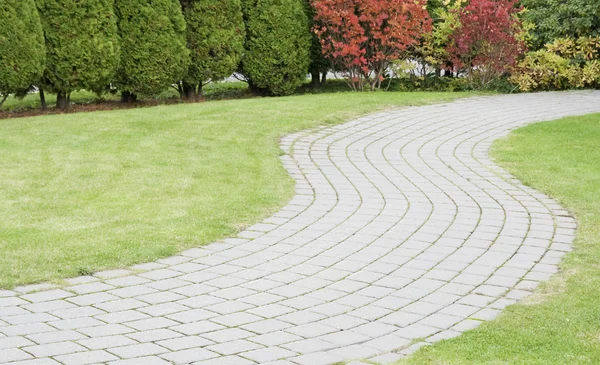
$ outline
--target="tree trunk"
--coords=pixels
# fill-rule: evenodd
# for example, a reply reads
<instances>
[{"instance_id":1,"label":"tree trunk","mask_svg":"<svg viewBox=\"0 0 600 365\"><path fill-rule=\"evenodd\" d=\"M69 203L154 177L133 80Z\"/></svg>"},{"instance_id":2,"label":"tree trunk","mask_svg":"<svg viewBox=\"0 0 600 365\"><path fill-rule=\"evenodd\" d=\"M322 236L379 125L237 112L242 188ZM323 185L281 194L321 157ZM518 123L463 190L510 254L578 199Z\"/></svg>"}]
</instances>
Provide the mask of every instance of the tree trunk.
<instances>
[{"instance_id":1,"label":"tree trunk","mask_svg":"<svg viewBox=\"0 0 600 365\"><path fill-rule=\"evenodd\" d=\"M47 109L47 105L45 95L43 88L39 88L39 93L41 106L42 110L46 110Z\"/></svg>"},{"instance_id":2,"label":"tree trunk","mask_svg":"<svg viewBox=\"0 0 600 365\"><path fill-rule=\"evenodd\" d=\"M258 96L264 96L268 95L268 90L263 88L261 88L256 85L250 80L249 83L248 81L250 91L254 94Z\"/></svg>"},{"instance_id":3,"label":"tree trunk","mask_svg":"<svg viewBox=\"0 0 600 365\"><path fill-rule=\"evenodd\" d=\"M123 91L121 94L121 102L126 103L132 103L137 101L137 95L128 91Z\"/></svg>"},{"instance_id":4,"label":"tree trunk","mask_svg":"<svg viewBox=\"0 0 600 365\"><path fill-rule=\"evenodd\" d=\"M63 92L58 92L57 95L56 107L61 110L68 110L70 105L69 102L69 97L70 97L69 93Z\"/></svg>"},{"instance_id":5,"label":"tree trunk","mask_svg":"<svg viewBox=\"0 0 600 365\"><path fill-rule=\"evenodd\" d=\"M177 88L176 88L180 96L180 99L184 99L184 95L183 82L177 82Z\"/></svg>"},{"instance_id":6,"label":"tree trunk","mask_svg":"<svg viewBox=\"0 0 600 365\"><path fill-rule=\"evenodd\" d=\"M2 106L9 96L9 94L5 94L0 101L0 109ZM1 93L0 95L1 97Z\"/></svg>"},{"instance_id":7,"label":"tree trunk","mask_svg":"<svg viewBox=\"0 0 600 365\"><path fill-rule=\"evenodd\" d=\"M194 100L196 95L196 86L192 84L184 82L183 83L183 98L184 98L188 100Z\"/></svg>"},{"instance_id":8,"label":"tree trunk","mask_svg":"<svg viewBox=\"0 0 600 365\"><path fill-rule=\"evenodd\" d=\"M325 71L322 73L321 80L321 86L324 86L326 84L327 80L327 71Z\"/></svg>"},{"instance_id":9,"label":"tree trunk","mask_svg":"<svg viewBox=\"0 0 600 365\"><path fill-rule=\"evenodd\" d=\"M311 83L311 87L314 88L319 88L321 85L319 77L320 77L320 74L317 68L311 70L311 79L312 77Z\"/></svg>"},{"instance_id":10,"label":"tree trunk","mask_svg":"<svg viewBox=\"0 0 600 365\"><path fill-rule=\"evenodd\" d=\"M446 62L446 65L444 73L444 77L451 78L455 77L454 76L454 74L452 70L453 68L453 64L450 62Z\"/></svg>"},{"instance_id":11,"label":"tree trunk","mask_svg":"<svg viewBox=\"0 0 600 365\"><path fill-rule=\"evenodd\" d=\"M196 96L197 100L198 100L202 99L203 95L203 86L204 86L202 82L199 82L197 89Z\"/></svg>"}]
</instances>

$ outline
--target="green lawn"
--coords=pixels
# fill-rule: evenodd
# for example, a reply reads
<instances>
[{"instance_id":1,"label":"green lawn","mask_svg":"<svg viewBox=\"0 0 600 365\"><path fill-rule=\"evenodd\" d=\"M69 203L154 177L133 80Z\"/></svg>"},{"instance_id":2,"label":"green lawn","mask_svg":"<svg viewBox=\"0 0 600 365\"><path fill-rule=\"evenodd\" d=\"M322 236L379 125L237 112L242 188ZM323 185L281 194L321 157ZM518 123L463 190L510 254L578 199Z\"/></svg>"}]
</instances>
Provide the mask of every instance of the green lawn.
<instances>
[{"instance_id":1,"label":"green lawn","mask_svg":"<svg viewBox=\"0 0 600 365\"><path fill-rule=\"evenodd\" d=\"M105 269L122 267L159 258L233 234L240 229L276 211L293 196L293 182L279 162L278 136L319 125L338 123L358 115L388 108L449 100L469 94L376 92L372 93L337 93L293 96L282 98L258 98L99 112L55 115L0 120L0 287L8 288L21 284L52 280Z\"/></svg>"},{"instance_id":2,"label":"green lawn","mask_svg":"<svg viewBox=\"0 0 600 365\"><path fill-rule=\"evenodd\" d=\"M494 145L492 153L498 163L506 168L526 184L546 193L555 198L574 213L580 224L575 244L577 249L568 255L562 265L562 273L555 276L521 304L509 307L497 320L487 323L455 339L441 342L423 349L413 356L398 364L433 364L437 365L476 364L545 365L600 364L600 114L532 125L518 130Z\"/></svg>"}]
</instances>

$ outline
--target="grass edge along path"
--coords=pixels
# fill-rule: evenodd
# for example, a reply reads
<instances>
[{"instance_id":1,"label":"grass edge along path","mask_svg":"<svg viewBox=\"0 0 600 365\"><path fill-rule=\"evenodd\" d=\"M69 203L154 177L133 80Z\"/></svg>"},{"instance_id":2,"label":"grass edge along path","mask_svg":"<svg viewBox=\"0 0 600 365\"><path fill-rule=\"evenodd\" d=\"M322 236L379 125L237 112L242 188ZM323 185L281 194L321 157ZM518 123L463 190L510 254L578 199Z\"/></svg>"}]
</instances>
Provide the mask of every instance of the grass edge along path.
<instances>
[{"instance_id":1,"label":"grass edge along path","mask_svg":"<svg viewBox=\"0 0 600 365\"><path fill-rule=\"evenodd\" d=\"M258 98L74 114L63 114L0 120L0 260L0 288L60 279L152 261L229 236L275 212L293 196L294 183L281 164L278 138L290 133L319 126L337 124L358 116L386 109L446 101L475 94L375 92L302 95L280 98Z\"/></svg>"},{"instance_id":2,"label":"grass edge along path","mask_svg":"<svg viewBox=\"0 0 600 365\"><path fill-rule=\"evenodd\" d=\"M424 347L410 357L399 361L397 365L470 365L497 364L527 365L600 364L600 113L530 125L513 131L509 136L495 142L490 153L497 163L519 179L526 185L546 193L572 212L579 222L575 244L575 250L567 255L561 264L561 271L547 282L540 285L532 295L518 304L507 307L499 317L455 338Z\"/></svg>"}]
</instances>

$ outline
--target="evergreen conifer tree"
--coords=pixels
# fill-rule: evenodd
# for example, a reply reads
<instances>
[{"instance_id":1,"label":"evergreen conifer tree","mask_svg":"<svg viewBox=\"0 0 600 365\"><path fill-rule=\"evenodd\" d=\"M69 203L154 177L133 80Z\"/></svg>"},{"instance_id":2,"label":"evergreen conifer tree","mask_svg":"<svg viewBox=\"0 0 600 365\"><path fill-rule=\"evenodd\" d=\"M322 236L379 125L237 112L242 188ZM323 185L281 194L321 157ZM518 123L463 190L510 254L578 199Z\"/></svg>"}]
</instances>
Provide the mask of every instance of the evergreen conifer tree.
<instances>
[{"instance_id":1,"label":"evergreen conifer tree","mask_svg":"<svg viewBox=\"0 0 600 365\"><path fill-rule=\"evenodd\" d=\"M24 94L31 86L39 81L45 68L45 47L41 24L34 0L3 0L0 4L0 107L10 94Z\"/></svg>"},{"instance_id":2,"label":"evergreen conifer tree","mask_svg":"<svg viewBox=\"0 0 600 365\"><path fill-rule=\"evenodd\" d=\"M122 92L122 101L135 101L137 94L156 95L182 79L185 75L189 61L189 52L186 46L186 24L182 12L181 6L178 0L116 0L115 4L121 41L121 60L117 80L117 86Z\"/></svg>"},{"instance_id":3,"label":"evergreen conifer tree","mask_svg":"<svg viewBox=\"0 0 600 365\"><path fill-rule=\"evenodd\" d=\"M274 95L286 95L290 94L305 81L310 62L311 37L303 0L246 0L243 5L246 28L245 54L242 60L241 71L248 80L252 89Z\"/></svg>"},{"instance_id":4,"label":"evergreen conifer tree","mask_svg":"<svg viewBox=\"0 0 600 365\"><path fill-rule=\"evenodd\" d=\"M116 21L112 0L36 0L42 21L47 54L47 61L43 84L51 91L57 93L57 106L63 110L69 107L71 91L86 89L100 93L113 81L119 62L119 56L120 52Z\"/></svg>"},{"instance_id":5,"label":"evergreen conifer tree","mask_svg":"<svg viewBox=\"0 0 600 365\"><path fill-rule=\"evenodd\" d=\"M187 75L183 81L180 92L188 98L199 97L202 92L202 86L211 81L218 81L232 75L238 66L242 55L245 36L240 0L180 0L187 25L187 45L190 52L190 64Z\"/></svg>"}]
</instances>

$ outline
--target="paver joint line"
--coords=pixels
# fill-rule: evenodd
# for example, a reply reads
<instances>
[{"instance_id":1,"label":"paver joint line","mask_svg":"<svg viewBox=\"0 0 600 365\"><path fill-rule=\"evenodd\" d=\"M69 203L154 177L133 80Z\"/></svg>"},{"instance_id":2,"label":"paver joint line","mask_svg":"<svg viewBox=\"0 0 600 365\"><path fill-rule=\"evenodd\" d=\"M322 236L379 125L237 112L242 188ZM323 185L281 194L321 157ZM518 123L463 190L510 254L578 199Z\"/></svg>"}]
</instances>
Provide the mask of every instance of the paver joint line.
<instances>
[{"instance_id":1,"label":"paver joint line","mask_svg":"<svg viewBox=\"0 0 600 365\"><path fill-rule=\"evenodd\" d=\"M376 113L338 126L294 133L281 139L282 163L296 181L296 197L273 216L234 237L155 262L68 280L71 286L35 285L0 292L0 364L63 364L67 365L144 363L153 364L329 364L347 360L370 359L381 363L392 362L433 342L459 335L498 315L502 309L523 298L557 271L561 259L571 248L577 223L559 204L539 192L526 187L488 159L491 142L528 123L600 111L600 92L566 92L479 97L443 104ZM425 338L425 342L411 344L417 338Z\"/></svg>"}]
</instances>

